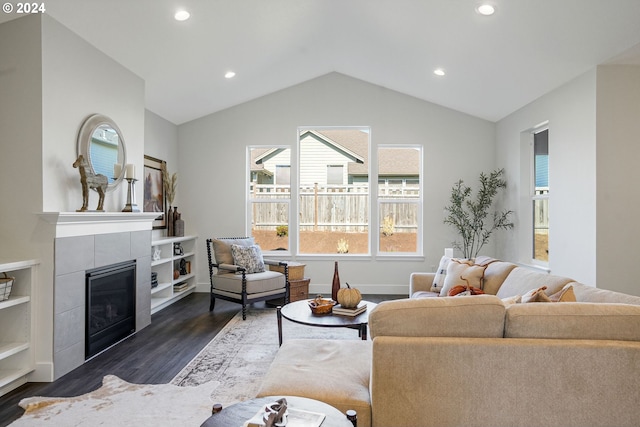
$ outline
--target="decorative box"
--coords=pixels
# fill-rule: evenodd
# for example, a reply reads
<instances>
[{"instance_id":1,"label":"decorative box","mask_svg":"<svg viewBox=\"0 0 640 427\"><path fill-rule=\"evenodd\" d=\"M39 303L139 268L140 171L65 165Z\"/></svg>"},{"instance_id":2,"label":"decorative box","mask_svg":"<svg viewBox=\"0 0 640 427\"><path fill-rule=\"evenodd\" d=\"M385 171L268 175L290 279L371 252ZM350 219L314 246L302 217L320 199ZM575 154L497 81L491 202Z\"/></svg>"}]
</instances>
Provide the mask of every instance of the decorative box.
<instances>
[{"instance_id":1,"label":"decorative box","mask_svg":"<svg viewBox=\"0 0 640 427\"><path fill-rule=\"evenodd\" d=\"M306 265L301 263L293 262L288 262L289 280L291 281L296 280L300 280L304 278L304 269ZM284 274L284 266L274 265L269 265L270 271L277 271Z\"/></svg>"}]
</instances>

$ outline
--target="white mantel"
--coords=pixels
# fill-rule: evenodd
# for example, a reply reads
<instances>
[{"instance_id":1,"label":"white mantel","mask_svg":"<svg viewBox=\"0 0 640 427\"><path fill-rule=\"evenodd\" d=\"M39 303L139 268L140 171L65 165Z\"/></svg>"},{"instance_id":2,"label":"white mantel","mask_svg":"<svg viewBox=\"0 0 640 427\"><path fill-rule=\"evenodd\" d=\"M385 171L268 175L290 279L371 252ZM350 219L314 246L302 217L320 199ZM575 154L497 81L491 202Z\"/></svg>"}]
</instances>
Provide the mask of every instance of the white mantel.
<instances>
[{"instance_id":1,"label":"white mantel","mask_svg":"<svg viewBox=\"0 0 640 427\"><path fill-rule=\"evenodd\" d=\"M146 230L152 230L152 221L158 217L158 213L148 212L43 212L38 214L44 221L55 226L56 230L55 235L56 238L122 232L126 232Z\"/></svg>"}]
</instances>

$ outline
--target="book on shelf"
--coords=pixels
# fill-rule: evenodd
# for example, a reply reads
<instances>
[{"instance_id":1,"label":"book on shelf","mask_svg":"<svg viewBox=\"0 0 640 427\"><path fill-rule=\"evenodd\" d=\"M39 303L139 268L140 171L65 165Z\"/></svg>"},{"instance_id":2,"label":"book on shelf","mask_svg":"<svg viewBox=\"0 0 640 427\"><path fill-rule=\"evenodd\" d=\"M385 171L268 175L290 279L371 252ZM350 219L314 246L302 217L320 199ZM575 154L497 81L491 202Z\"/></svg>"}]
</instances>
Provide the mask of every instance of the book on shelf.
<instances>
[{"instance_id":1,"label":"book on shelf","mask_svg":"<svg viewBox=\"0 0 640 427\"><path fill-rule=\"evenodd\" d=\"M355 316L362 313L368 309L366 303L360 302L357 307L353 308L344 308L339 304L334 306L332 310L333 314L349 316Z\"/></svg>"},{"instance_id":2,"label":"book on shelf","mask_svg":"<svg viewBox=\"0 0 640 427\"><path fill-rule=\"evenodd\" d=\"M173 286L174 291L181 291L186 289L186 288L190 285L186 282L178 284L177 284Z\"/></svg>"}]
</instances>

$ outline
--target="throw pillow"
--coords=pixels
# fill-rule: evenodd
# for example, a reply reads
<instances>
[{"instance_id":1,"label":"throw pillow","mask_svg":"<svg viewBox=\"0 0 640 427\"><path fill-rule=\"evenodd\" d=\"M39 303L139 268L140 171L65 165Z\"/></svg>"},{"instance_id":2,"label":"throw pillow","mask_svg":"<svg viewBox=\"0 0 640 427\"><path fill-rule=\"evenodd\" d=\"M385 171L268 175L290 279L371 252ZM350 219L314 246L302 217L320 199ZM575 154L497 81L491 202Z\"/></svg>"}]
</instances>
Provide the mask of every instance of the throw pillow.
<instances>
[{"instance_id":1,"label":"throw pillow","mask_svg":"<svg viewBox=\"0 0 640 427\"><path fill-rule=\"evenodd\" d=\"M447 268L452 258L445 256L443 256L440 261L439 265L434 277L430 291L439 293L444 285L444 280L447 272Z\"/></svg>"},{"instance_id":2,"label":"throw pillow","mask_svg":"<svg viewBox=\"0 0 640 427\"><path fill-rule=\"evenodd\" d=\"M247 274L257 273L266 271L260 247L258 245L244 246L232 244L231 247L231 251L233 256L234 264L241 267L245 268Z\"/></svg>"},{"instance_id":3,"label":"throw pillow","mask_svg":"<svg viewBox=\"0 0 640 427\"><path fill-rule=\"evenodd\" d=\"M440 296L447 296L450 290L457 285L468 286L482 289L482 282L486 266L475 265L472 261L466 260L452 259L447 267L447 271L444 282L444 285L440 292Z\"/></svg>"},{"instance_id":4,"label":"throw pillow","mask_svg":"<svg viewBox=\"0 0 640 427\"><path fill-rule=\"evenodd\" d=\"M510 297L502 298L503 303L507 306L514 304L517 304L521 302L521 297L520 295L516 295Z\"/></svg>"},{"instance_id":5,"label":"throw pillow","mask_svg":"<svg viewBox=\"0 0 640 427\"><path fill-rule=\"evenodd\" d=\"M572 285L566 285L565 287L555 294L551 295L549 299L554 302L576 302L577 300Z\"/></svg>"},{"instance_id":6,"label":"throw pillow","mask_svg":"<svg viewBox=\"0 0 640 427\"><path fill-rule=\"evenodd\" d=\"M544 291L547 289L547 286L543 286L537 289L531 290L523 295L521 298L521 303L540 302L549 302L551 301Z\"/></svg>"}]
</instances>

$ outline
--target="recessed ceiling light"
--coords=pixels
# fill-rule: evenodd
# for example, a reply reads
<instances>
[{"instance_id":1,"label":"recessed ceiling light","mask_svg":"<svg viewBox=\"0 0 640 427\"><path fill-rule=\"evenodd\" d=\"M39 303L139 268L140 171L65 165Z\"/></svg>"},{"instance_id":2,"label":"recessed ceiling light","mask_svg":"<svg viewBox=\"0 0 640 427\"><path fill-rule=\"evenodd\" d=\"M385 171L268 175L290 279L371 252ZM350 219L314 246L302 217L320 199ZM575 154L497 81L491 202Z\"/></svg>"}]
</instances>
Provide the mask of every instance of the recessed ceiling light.
<instances>
[{"instance_id":1,"label":"recessed ceiling light","mask_svg":"<svg viewBox=\"0 0 640 427\"><path fill-rule=\"evenodd\" d=\"M438 68L434 70L433 73L438 76L444 76L446 74L444 70L442 68Z\"/></svg>"},{"instance_id":2,"label":"recessed ceiling light","mask_svg":"<svg viewBox=\"0 0 640 427\"><path fill-rule=\"evenodd\" d=\"M174 16L174 18L178 21L184 21L190 18L190 13L184 10L179 10L181 11L176 12Z\"/></svg>"},{"instance_id":3,"label":"recessed ceiling light","mask_svg":"<svg viewBox=\"0 0 640 427\"><path fill-rule=\"evenodd\" d=\"M478 6L476 8L477 13L478 13L484 16L489 16L494 14L495 12L495 7L494 5L485 3Z\"/></svg>"},{"instance_id":4,"label":"recessed ceiling light","mask_svg":"<svg viewBox=\"0 0 640 427\"><path fill-rule=\"evenodd\" d=\"M229 79L233 78L236 74L236 73L232 71L229 71L225 73L225 78Z\"/></svg>"}]
</instances>

